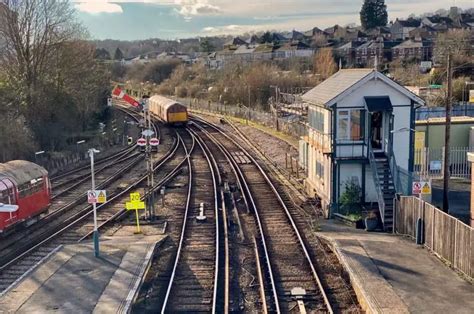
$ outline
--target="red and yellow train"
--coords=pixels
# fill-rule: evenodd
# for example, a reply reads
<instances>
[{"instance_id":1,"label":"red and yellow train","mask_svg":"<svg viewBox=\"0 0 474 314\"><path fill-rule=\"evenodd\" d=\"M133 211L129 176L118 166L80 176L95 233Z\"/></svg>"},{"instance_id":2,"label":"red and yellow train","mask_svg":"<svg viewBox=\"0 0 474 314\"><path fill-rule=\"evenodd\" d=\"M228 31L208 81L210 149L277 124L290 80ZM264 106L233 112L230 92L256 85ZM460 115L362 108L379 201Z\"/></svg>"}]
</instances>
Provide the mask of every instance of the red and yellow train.
<instances>
[{"instance_id":1,"label":"red and yellow train","mask_svg":"<svg viewBox=\"0 0 474 314\"><path fill-rule=\"evenodd\" d=\"M0 203L16 205L19 207L17 211L9 213L5 212L0 212L0 233L17 224L24 222L30 222L34 218L48 209L51 199L51 185L48 176L48 172L42 167L29 161L15 160L0 165Z\"/></svg>"},{"instance_id":2,"label":"red and yellow train","mask_svg":"<svg viewBox=\"0 0 474 314\"><path fill-rule=\"evenodd\" d=\"M149 109L151 113L167 124L174 125L186 124L189 118L186 106L172 99L167 98L163 96L157 95L152 95L148 100Z\"/></svg>"}]
</instances>

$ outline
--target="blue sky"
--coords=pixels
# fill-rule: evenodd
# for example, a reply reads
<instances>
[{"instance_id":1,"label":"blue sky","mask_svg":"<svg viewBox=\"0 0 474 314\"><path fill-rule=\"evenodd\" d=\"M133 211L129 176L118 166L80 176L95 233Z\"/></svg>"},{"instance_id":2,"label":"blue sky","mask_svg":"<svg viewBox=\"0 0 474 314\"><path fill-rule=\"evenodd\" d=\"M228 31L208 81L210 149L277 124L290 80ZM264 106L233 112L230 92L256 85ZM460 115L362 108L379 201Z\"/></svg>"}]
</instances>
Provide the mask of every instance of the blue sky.
<instances>
[{"instance_id":1,"label":"blue sky","mask_svg":"<svg viewBox=\"0 0 474 314\"><path fill-rule=\"evenodd\" d=\"M273 30L307 30L315 26L322 28L336 24L345 25L351 23L359 23L359 13L362 0L182 0L71 0L76 7L79 19L89 30L92 37L96 39L121 39L125 40L155 38L170 39L223 34L239 34L252 31ZM455 4L460 7L465 8L474 7L474 0L427 0L423 1L403 0L386 0L390 19L407 16L412 13L419 14L442 8L446 9Z\"/></svg>"}]
</instances>

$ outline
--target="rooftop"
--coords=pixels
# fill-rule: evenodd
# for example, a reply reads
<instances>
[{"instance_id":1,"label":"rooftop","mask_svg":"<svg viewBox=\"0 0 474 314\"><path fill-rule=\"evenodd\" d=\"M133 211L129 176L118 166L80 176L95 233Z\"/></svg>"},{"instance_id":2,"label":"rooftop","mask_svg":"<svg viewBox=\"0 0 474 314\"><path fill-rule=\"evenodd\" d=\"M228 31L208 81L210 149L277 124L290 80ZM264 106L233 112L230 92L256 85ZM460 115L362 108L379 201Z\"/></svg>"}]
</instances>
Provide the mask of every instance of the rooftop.
<instances>
[{"instance_id":1,"label":"rooftop","mask_svg":"<svg viewBox=\"0 0 474 314\"><path fill-rule=\"evenodd\" d=\"M302 96L302 99L307 102L317 105L324 105L337 96L355 84L363 78L370 74L376 70L366 68L364 69L343 69L339 71L326 80Z\"/></svg>"}]
</instances>

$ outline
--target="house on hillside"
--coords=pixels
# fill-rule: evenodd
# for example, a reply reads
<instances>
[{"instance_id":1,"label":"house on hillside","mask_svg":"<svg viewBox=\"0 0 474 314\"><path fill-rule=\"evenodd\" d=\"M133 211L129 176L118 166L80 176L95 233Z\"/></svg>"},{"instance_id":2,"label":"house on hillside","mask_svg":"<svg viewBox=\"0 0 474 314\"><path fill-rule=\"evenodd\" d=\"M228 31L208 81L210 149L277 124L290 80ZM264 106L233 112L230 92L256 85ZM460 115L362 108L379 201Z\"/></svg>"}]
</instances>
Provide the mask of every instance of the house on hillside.
<instances>
[{"instance_id":1,"label":"house on hillside","mask_svg":"<svg viewBox=\"0 0 474 314\"><path fill-rule=\"evenodd\" d=\"M300 160L308 173L305 185L307 192L320 198L322 205L328 216L338 212L341 195L345 192L346 184L355 184L361 188L361 204L375 204L386 231L393 227L393 199L396 192L407 194L407 186L411 189L410 174L413 170L414 158L414 141L415 109L423 104L423 100L418 97L405 88L374 69L345 69L338 72L302 96L303 101L308 105L308 134L300 141Z\"/></svg>"},{"instance_id":2,"label":"house on hillside","mask_svg":"<svg viewBox=\"0 0 474 314\"><path fill-rule=\"evenodd\" d=\"M406 20L402 20L396 19L396 21L391 25L390 30L392 34L391 38L397 40L404 40L409 38L409 32L417 28L421 25L421 21L417 19L410 18Z\"/></svg>"},{"instance_id":3,"label":"house on hillside","mask_svg":"<svg viewBox=\"0 0 474 314\"><path fill-rule=\"evenodd\" d=\"M430 61L432 57L433 53L433 47L432 42L426 41L418 41L409 39L396 46L392 48L392 59L409 60L426 61Z\"/></svg>"}]
</instances>

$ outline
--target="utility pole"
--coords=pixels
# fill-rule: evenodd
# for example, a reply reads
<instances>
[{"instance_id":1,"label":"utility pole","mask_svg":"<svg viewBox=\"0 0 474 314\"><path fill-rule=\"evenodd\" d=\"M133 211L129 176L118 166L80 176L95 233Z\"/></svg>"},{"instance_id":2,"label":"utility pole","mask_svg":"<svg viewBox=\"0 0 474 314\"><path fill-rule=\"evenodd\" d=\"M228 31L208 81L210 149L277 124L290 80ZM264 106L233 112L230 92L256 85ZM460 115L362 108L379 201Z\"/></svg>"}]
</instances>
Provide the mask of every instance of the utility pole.
<instances>
[{"instance_id":1,"label":"utility pole","mask_svg":"<svg viewBox=\"0 0 474 314\"><path fill-rule=\"evenodd\" d=\"M452 73L451 56L448 52L447 61L447 86L446 109L445 139L444 165L443 170L444 177L443 178L443 211L449 214L449 190L450 168L450 138L451 120L451 116L452 104L451 106L452 98Z\"/></svg>"},{"instance_id":2,"label":"utility pole","mask_svg":"<svg viewBox=\"0 0 474 314\"><path fill-rule=\"evenodd\" d=\"M93 233L94 253L95 257L99 257L99 235L97 221L97 212L96 203L94 200L93 205L93 209L94 229ZM93 149L89 149L90 162L91 166L91 183L92 191L95 192L95 180L94 159L94 154L99 152L98 150L91 148Z\"/></svg>"},{"instance_id":3,"label":"utility pole","mask_svg":"<svg viewBox=\"0 0 474 314\"><path fill-rule=\"evenodd\" d=\"M154 205L154 198L152 193L154 182L153 165L153 161L151 149L150 140L154 133L151 129L151 114L149 110L148 100L143 100L143 116L145 129L142 133L146 140L145 153L145 160L147 172L147 189L146 193L148 197L146 204L147 204L149 217L150 221L154 220L155 216Z\"/></svg>"}]
</instances>

